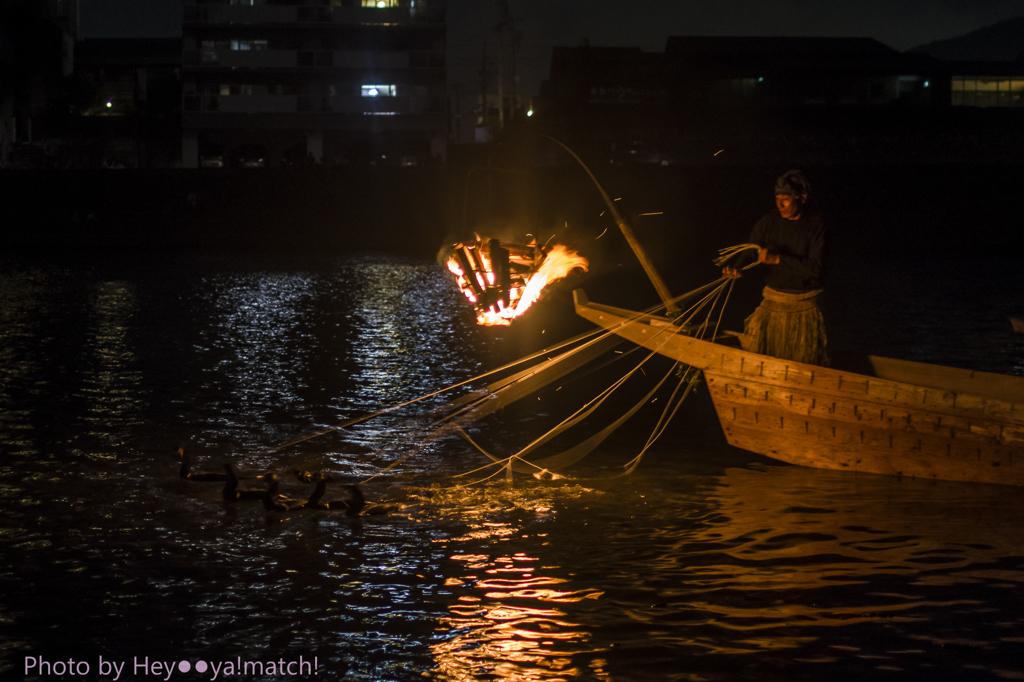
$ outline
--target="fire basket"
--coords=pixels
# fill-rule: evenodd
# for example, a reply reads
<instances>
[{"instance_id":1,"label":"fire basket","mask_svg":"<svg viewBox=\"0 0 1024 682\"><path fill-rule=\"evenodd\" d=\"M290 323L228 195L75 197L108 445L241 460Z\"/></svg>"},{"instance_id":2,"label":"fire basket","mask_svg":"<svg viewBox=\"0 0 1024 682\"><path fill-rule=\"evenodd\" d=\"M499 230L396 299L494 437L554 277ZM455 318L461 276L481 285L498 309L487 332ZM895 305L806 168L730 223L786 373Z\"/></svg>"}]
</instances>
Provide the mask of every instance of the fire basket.
<instances>
[{"instance_id":1,"label":"fire basket","mask_svg":"<svg viewBox=\"0 0 1024 682\"><path fill-rule=\"evenodd\" d=\"M566 276L575 270L587 270L588 264L586 259L562 245L542 246L535 244L501 243L497 238L454 244L447 265L461 291L476 309L478 323L485 325L510 325L511 321L525 312L539 296L546 285Z\"/></svg>"}]
</instances>

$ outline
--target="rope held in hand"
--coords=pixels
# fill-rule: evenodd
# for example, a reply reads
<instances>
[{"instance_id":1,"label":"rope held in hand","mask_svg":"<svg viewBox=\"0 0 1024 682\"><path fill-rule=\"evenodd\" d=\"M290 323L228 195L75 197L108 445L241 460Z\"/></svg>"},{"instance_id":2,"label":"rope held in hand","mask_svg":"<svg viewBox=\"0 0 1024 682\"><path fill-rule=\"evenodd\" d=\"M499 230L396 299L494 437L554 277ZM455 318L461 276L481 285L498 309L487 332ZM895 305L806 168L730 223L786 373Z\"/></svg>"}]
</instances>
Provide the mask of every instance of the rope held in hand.
<instances>
[{"instance_id":1,"label":"rope held in hand","mask_svg":"<svg viewBox=\"0 0 1024 682\"><path fill-rule=\"evenodd\" d=\"M761 249L760 245L749 243L719 249L720 256L712 261L717 265L722 266L729 260L741 252L752 249L757 250ZM748 269L758 264L757 260L745 266L744 270Z\"/></svg>"}]
</instances>

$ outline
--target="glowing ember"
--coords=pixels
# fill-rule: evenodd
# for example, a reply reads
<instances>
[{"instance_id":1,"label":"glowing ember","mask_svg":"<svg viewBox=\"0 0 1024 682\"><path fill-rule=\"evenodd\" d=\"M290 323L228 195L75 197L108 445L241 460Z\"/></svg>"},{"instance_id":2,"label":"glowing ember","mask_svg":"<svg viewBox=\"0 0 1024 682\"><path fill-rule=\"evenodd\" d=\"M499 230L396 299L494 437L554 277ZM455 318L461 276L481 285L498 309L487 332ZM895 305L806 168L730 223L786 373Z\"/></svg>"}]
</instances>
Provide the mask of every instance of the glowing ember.
<instances>
[{"instance_id":1,"label":"glowing ember","mask_svg":"<svg viewBox=\"0 0 1024 682\"><path fill-rule=\"evenodd\" d=\"M492 239L468 243L455 244L447 265L460 289L477 311L477 322L483 325L508 325L527 310L539 298L543 288L578 269L587 270L588 260L563 245L544 246L501 243Z\"/></svg>"}]
</instances>

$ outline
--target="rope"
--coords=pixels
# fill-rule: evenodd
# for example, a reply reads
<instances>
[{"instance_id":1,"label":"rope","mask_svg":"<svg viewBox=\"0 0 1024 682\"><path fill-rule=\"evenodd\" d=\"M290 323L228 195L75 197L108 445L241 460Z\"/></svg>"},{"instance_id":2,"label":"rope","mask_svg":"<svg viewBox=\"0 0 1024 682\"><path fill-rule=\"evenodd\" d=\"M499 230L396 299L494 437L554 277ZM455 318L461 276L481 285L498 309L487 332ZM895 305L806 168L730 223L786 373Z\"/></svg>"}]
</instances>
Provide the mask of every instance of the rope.
<instances>
[{"instance_id":1,"label":"rope","mask_svg":"<svg viewBox=\"0 0 1024 682\"><path fill-rule=\"evenodd\" d=\"M682 404L694 388L697 376L695 371L691 377L691 372L694 368L690 366L685 371L668 402L660 418L647 442L635 458L625 465L626 470L621 476L630 475L636 470L643 456L647 451L662 435ZM726 298L719 310L719 314L712 337L716 338L723 314L731 293L735 280L730 279ZM719 287L715 302L713 302L708 314L709 319L724 287ZM672 402L685 382L686 386L683 394L675 403L673 408Z\"/></svg>"},{"instance_id":2,"label":"rope","mask_svg":"<svg viewBox=\"0 0 1024 682\"><path fill-rule=\"evenodd\" d=\"M428 444L444 436L448 435L533 391L525 391L529 386L518 386L533 378L539 378L545 370L552 369L573 355L593 347L600 355L608 350L597 345L615 336L609 332L561 355L543 362L531 369L518 375L516 380L503 386L497 391L486 395L467 406L446 415L431 424L401 438L401 443L420 441L413 450L396 460L367 480L371 480L398 465L424 449ZM377 455L394 447L394 442L376 451ZM578 362L584 364L590 361L585 354ZM556 380L561 374L550 379L547 383ZM511 394L510 398L502 398L505 393ZM450 403L457 406L462 399ZM562 372L572 371L572 366ZM489 402L497 397L495 404ZM614 340L613 346L619 341ZM518 390L522 395L516 395Z\"/></svg>"},{"instance_id":3,"label":"rope","mask_svg":"<svg viewBox=\"0 0 1024 682\"><path fill-rule=\"evenodd\" d=\"M511 470L514 459L541 471L560 468L573 464L586 456L612 433L630 418L645 404L649 401L671 375L674 369L670 369L660 381L637 403L616 421L577 445L556 455L534 462L529 462L521 457L521 452L512 455L504 459L499 459L482 449L467 436L467 440L481 452L495 461L473 472L496 465L508 466ZM482 480L488 480L492 477L488 477Z\"/></svg>"},{"instance_id":4,"label":"rope","mask_svg":"<svg viewBox=\"0 0 1024 682\"><path fill-rule=\"evenodd\" d=\"M496 463L510 461L513 457L530 464L536 468L542 468L538 465L526 461L522 457L551 439L579 423L589 416L616 390L623 385L628 378L633 375L651 358L658 354L654 350L636 366L570 416L541 436L537 438L518 452L506 459L499 459L488 453L466 436L467 440ZM665 379L658 383L657 388L662 384ZM640 404L645 403L651 393ZM556 458L567 453L560 453ZM549 466L544 468L553 468Z\"/></svg>"},{"instance_id":5,"label":"rope","mask_svg":"<svg viewBox=\"0 0 1024 682\"><path fill-rule=\"evenodd\" d=\"M674 369L665 375L644 398L613 423L576 446L556 455L533 463L522 457L587 418L615 391L663 347L670 336L658 348L650 353L636 366L560 423L516 453L506 458L500 458L485 450L460 428L458 434L493 462L456 477L466 476L494 466L501 466L494 473L469 485L485 482L496 476L505 469L510 480L515 460L542 472L558 466L566 466L584 457L647 402L669 377ZM694 335L703 339L723 291L725 293L711 337L716 338L723 315L735 282L732 278L724 277L674 299L673 303L714 285L719 285L674 320L676 326L685 327L710 300L707 316ZM658 421L640 452L625 465L626 471L619 476L629 475L635 471L643 456L665 431L696 384L696 369L688 367L670 396ZM714 262L718 265L722 265L743 251L761 248L755 244L742 244L718 250L720 255ZM609 331L633 322L649 312L645 311L636 315ZM756 261L745 266L744 270L757 265ZM653 338L664 332L666 328L658 331ZM678 391L685 385L681 397ZM658 310L662 305L647 310ZM667 302L663 307L672 308Z\"/></svg>"},{"instance_id":6,"label":"rope","mask_svg":"<svg viewBox=\"0 0 1024 682\"><path fill-rule=\"evenodd\" d=\"M460 387L480 380L520 365L534 359L554 352L578 342L599 335L603 338L615 332L598 328L523 357L497 368L438 390L378 411L348 420L342 423L258 451L247 453L247 456L264 456L294 445L356 425L401 409ZM664 308L666 304L660 303L641 311L628 321L631 322ZM696 294L714 283L687 292L672 299L671 303L678 303ZM427 413L435 413L461 401L472 400L473 393Z\"/></svg>"},{"instance_id":7,"label":"rope","mask_svg":"<svg viewBox=\"0 0 1024 682\"><path fill-rule=\"evenodd\" d=\"M418 440L417 446L362 482L367 482L398 466L422 451L429 443L452 433L458 433L493 462L461 476L501 464L511 478L515 462L542 472L570 465L587 455L645 404L664 383L675 369L669 371L644 398L609 426L570 449L534 463L522 457L587 418L664 346L676 331L672 331L656 350L651 351L643 360L569 417L518 452L506 458L499 458L487 452L469 437L463 427L493 411L487 403L510 392L513 396L508 402L516 400L514 388L590 346L614 335L616 330L664 308L669 308L711 287L715 287L674 320L677 325L686 326L708 302L712 301L707 318L698 330L702 337L727 281L731 292L733 280L723 277L669 300L647 308L609 329L598 328L523 357L497 368L438 390L250 454L265 455L387 414L521 365L542 356L549 356L532 367L501 379L486 387L427 411L420 416L438 416L433 422L377 450L378 453ZM642 456L664 431L693 386L692 379L669 414L674 399L689 374L688 370L671 396L663 414L640 454L630 462L627 474L633 472ZM757 245L742 245L723 250L722 262L740 252ZM581 342L579 346L551 357L553 353ZM671 329L666 327L657 331L653 338ZM619 361L620 357L604 363L600 367ZM485 481L500 473L500 469L484 480Z\"/></svg>"},{"instance_id":8,"label":"rope","mask_svg":"<svg viewBox=\"0 0 1024 682\"><path fill-rule=\"evenodd\" d=\"M606 331L601 329L597 329L580 335L545 349L526 356L495 369L435 391L396 405L391 406L370 414L364 415L307 435L271 447L257 452L249 453L250 456L266 455L296 444L349 427L409 406L416 403L441 394L519 365L543 355L565 347L573 343Z\"/></svg>"},{"instance_id":9,"label":"rope","mask_svg":"<svg viewBox=\"0 0 1024 682\"><path fill-rule=\"evenodd\" d=\"M661 437L678 412L684 401L693 389L697 377L692 367L687 367L679 381L658 421L639 454L625 465L626 471L620 475L627 476L633 473L640 464L640 461L657 439ZM729 287L718 313L718 320L715 324L715 330L712 334L713 339L718 336L718 329L722 322L722 316L725 312L725 307L729 300L735 280L729 280ZM716 290L718 294L708 313L709 320L723 291L723 286ZM686 387L674 408L672 403L684 383ZM701 326L701 332L707 329L707 320L705 325Z\"/></svg>"},{"instance_id":10,"label":"rope","mask_svg":"<svg viewBox=\"0 0 1024 682\"><path fill-rule=\"evenodd\" d=\"M567 466L583 458L646 403L671 375L674 370L674 366L643 399L616 421L598 433L566 451L534 463L528 462L523 456L586 418L631 376L660 351L672 336L668 335L657 349L653 350L637 365L569 417L516 453L504 459L496 457L482 448L465 433L460 434L479 451L492 460L491 464L456 477L466 475L494 465L507 465L511 471L515 459L536 468L551 469ZM693 381L689 381L683 395L672 409L672 403L689 374L689 369L673 393L659 421L640 454L629 463L633 465L626 474L635 470L640 458L665 430L684 399L692 391ZM708 312L708 318L701 327L702 332L707 330L707 324L727 282L731 293L733 281L720 278L721 284L686 312L692 312L687 321L692 320L698 311L711 299L712 305ZM656 333L654 338L668 330L663 328ZM719 324L724 310L724 303L719 316ZM493 475L482 480L489 480Z\"/></svg>"},{"instance_id":11,"label":"rope","mask_svg":"<svg viewBox=\"0 0 1024 682\"><path fill-rule=\"evenodd\" d=\"M507 458L502 459L492 454L485 450L477 443L464 431L460 431L460 435L469 443L480 452L492 460L492 462L484 465L473 470L459 474L455 477L467 476L497 465L501 465L494 474L489 475L483 479L457 487L467 487L484 482L492 478L501 472L501 470L511 463L514 459L518 459L517 455L513 455ZM526 460L519 460L524 464L532 467L538 470L538 473L545 473L547 470Z\"/></svg>"},{"instance_id":12,"label":"rope","mask_svg":"<svg viewBox=\"0 0 1024 682\"><path fill-rule=\"evenodd\" d=\"M420 441L415 448L390 464L363 482L369 481L394 468L420 452L432 441L462 429L462 427L476 420L476 417L456 421L455 417L461 415L470 416L475 406L483 405L487 401L494 397L494 395L487 395L475 403L454 413L448 415L436 421L431 425L405 437L402 442ZM556 427L557 431L546 434L518 454L522 455L546 441L580 421L596 409L596 404L589 411L575 419L571 418ZM613 336L616 327L606 331L598 337L579 347L540 364L550 368L570 355L575 353L606 338ZM637 367L632 370L609 389L602 393L603 397L597 404L599 405L607 396L612 391L639 368L649 359L658 353L653 350ZM540 373L543 369L524 372L519 381L523 381ZM645 311L635 315L620 325L621 327L650 313ZM676 298L681 300L707 287L707 285ZM515 382L503 387L502 390L510 390L515 386ZM378 453L391 448L394 444L390 444L384 448L380 449L376 452ZM657 310L662 306L654 306L651 310ZM487 413L494 411L497 407L487 410ZM696 307L703 305L699 302ZM657 334L664 333L664 329ZM432 427L434 431L429 431Z\"/></svg>"},{"instance_id":13,"label":"rope","mask_svg":"<svg viewBox=\"0 0 1024 682\"><path fill-rule=\"evenodd\" d=\"M662 435L687 396L691 393L695 383L696 373L691 366L686 371L670 397L665 409L643 449L627 466L627 471L623 475L628 475L636 469L643 455ZM634 414L642 405L646 403L672 373L673 369L661 379L647 396L612 425L598 434L599 438L588 448L584 452L579 458L586 455L613 430ZM707 324L722 293L727 289L724 282L691 308L692 312L687 321L692 320L698 311L711 299L711 304L707 318L700 328L702 337L707 328ZM725 307L735 281L730 279L725 301L721 306L714 333L716 336ZM537 463L533 466L543 464L547 467L552 467L553 460L560 459L577 448L565 452ZM685 382L686 388L680 398L673 403L680 389ZM644 363L659 351L653 351L643 362ZM593 437L576 448L585 445L597 437ZM513 456L521 459L522 451ZM668 342L667 337L658 350ZM559 464L567 464L571 462L559 461Z\"/></svg>"},{"instance_id":14,"label":"rope","mask_svg":"<svg viewBox=\"0 0 1024 682\"><path fill-rule=\"evenodd\" d=\"M625 465L626 471L619 476L626 476L632 474L638 466L643 456L647 451L658 439L667 427L688 395L691 393L694 384L691 380L686 385L683 395L679 398L671 412L665 420L661 430L656 433L652 432L652 435L636 457ZM680 386L686 381L684 373L684 377L680 382ZM666 413L670 404L666 406Z\"/></svg>"},{"instance_id":15,"label":"rope","mask_svg":"<svg viewBox=\"0 0 1024 682\"><path fill-rule=\"evenodd\" d=\"M751 243L747 243L724 248L719 250L719 257L712 261L717 265L722 266L729 260L743 251L753 249L760 250L761 246ZM745 270L757 265L759 261L755 261L742 268Z\"/></svg>"}]
</instances>

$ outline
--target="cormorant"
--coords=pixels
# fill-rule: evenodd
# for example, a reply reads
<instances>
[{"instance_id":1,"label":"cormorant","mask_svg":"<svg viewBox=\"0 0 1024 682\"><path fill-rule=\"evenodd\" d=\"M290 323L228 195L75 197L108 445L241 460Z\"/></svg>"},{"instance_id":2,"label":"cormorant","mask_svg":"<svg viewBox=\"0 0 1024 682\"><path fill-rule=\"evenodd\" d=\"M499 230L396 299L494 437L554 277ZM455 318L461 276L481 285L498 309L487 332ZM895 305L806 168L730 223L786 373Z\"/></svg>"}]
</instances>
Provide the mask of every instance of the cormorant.
<instances>
[{"instance_id":1,"label":"cormorant","mask_svg":"<svg viewBox=\"0 0 1024 682\"><path fill-rule=\"evenodd\" d=\"M352 485L348 486L351 493L351 498L347 500L336 500L328 502L319 502L326 490L326 478L322 473L317 476L317 483L316 488L308 500L307 505L314 508L333 511L344 511L349 516L358 516L366 504L364 495L358 485Z\"/></svg>"},{"instance_id":2,"label":"cormorant","mask_svg":"<svg viewBox=\"0 0 1024 682\"><path fill-rule=\"evenodd\" d=\"M210 482L216 482L225 481L229 478L226 473L210 471L194 472L191 469L191 463L190 458L183 447L179 447L177 453L181 463L179 470L179 477L185 479L193 481Z\"/></svg>"},{"instance_id":3,"label":"cormorant","mask_svg":"<svg viewBox=\"0 0 1024 682\"><path fill-rule=\"evenodd\" d=\"M279 494L279 478L273 474L267 474L262 477L268 481L269 486L263 498L263 507L269 511L283 511L281 512L294 511L309 506L309 501L295 498L289 498Z\"/></svg>"},{"instance_id":4,"label":"cormorant","mask_svg":"<svg viewBox=\"0 0 1024 682\"><path fill-rule=\"evenodd\" d=\"M226 502L263 500L267 493L267 489L251 488L238 488L238 479L230 464L225 463L224 467L226 474L226 481L223 490L223 497Z\"/></svg>"}]
</instances>

